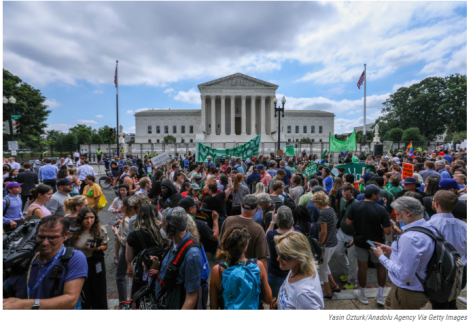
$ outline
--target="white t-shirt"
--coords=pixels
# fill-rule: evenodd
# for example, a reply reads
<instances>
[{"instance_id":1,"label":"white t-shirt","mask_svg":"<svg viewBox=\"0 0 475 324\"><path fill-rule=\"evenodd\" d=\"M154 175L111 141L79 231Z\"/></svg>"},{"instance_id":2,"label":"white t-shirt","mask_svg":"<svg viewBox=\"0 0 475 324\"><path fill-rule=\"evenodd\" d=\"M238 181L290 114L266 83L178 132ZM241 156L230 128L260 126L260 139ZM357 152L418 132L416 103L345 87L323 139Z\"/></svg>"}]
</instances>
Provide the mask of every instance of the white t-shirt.
<instances>
[{"instance_id":1,"label":"white t-shirt","mask_svg":"<svg viewBox=\"0 0 475 324\"><path fill-rule=\"evenodd\" d=\"M324 309L323 294L319 277L317 270L315 270L316 274L315 278L309 277L290 284L288 281L292 271L290 271L279 291L278 298L278 310L309 310L307 309L317 310Z\"/></svg>"},{"instance_id":2,"label":"white t-shirt","mask_svg":"<svg viewBox=\"0 0 475 324\"><path fill-rule=\"evenodd\" d=\"M80 156L79 152L76 152L72 154L74 155L72 156L76 157L80 157Z\"/></svg>"}]
</instances>

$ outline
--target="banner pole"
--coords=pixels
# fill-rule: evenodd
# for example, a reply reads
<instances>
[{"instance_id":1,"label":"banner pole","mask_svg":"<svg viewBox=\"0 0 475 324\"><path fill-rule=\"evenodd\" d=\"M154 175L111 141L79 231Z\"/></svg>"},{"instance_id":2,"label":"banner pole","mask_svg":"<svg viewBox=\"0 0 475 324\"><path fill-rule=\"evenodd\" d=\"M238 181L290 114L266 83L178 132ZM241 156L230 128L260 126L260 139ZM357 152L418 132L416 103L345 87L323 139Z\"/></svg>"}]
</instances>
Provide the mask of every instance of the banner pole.
<instances>
[{"instance_id":1,"label":"banner pole","mask_svg":"<svg viewBox=\"0 0 475 324\"><path fill-rule=\"evenodd\" d=\"M365 68L364 86L364 122L363 131L363 135L366 136L366 82L367 78L366 69L366 64L364 64Z\"/></svg>"}]
</instances>

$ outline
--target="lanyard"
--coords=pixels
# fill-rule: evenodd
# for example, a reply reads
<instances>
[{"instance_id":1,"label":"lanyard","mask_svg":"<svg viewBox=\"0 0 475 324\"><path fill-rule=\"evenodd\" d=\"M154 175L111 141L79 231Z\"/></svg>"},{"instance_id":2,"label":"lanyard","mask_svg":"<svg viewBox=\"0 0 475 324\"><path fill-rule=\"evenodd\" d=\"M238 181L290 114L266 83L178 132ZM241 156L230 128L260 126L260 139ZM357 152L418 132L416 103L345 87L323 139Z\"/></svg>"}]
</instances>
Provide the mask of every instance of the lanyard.
<instances>
[{"instance_id":1,"label":"lanyard","mask_svg":"<svg viewBox=\"0 0 475 324\"><path fill-rule=\"evenodd\" d=\"M29 285L29 281L32 265L34 261L37 257L39 253L36 254L33 258L30 264L30 266L27 275L27 282L26 280L27 286L27 290L28 300L30 297L31 293L33 293L33 291L37 289L37 288L48 272L54 264L55 262L64 250L64 245L63 247L58 253L55 257L54 259L38 281L37 282L31 291L30 290Z\"/></svg>"}]
</instances>

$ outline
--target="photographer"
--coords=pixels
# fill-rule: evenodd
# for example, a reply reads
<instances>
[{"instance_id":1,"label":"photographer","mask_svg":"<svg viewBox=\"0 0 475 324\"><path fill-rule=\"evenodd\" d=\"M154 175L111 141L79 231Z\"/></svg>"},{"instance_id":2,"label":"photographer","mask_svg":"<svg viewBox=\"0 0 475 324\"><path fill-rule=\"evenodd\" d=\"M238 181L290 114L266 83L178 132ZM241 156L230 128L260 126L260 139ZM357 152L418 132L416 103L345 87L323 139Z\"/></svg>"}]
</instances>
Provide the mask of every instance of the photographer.
<instances>
[{"instance_id":1,"label":"photographer","mask_svg":"<svg viewBox=\"0 0 475 324\"><path fill-rule=\"evenodd\" d=\"M104 255L104 251L107 250L109 240L106 228L100 223L96 210L90 207L86 207L80 211L73 225L75 227L79 227L80 231L73 233L70 240L74 248L83 252L87 259L88 271L88 277L84 284L83 290L85 295L85 302L83 306L84 309L108 309L107 298L107 291Z\"/></svg>"},{"instance_id":2,"label":"photographer","mask_svg":"<svg viewBox=\"0 0 475 324\"><path fill-rule=\"evenodd\" d=\"M28 270L20 274L13 275L4 282L4 290L8 293L4 296L3 309L73 309L78 306L78 301L87 273L87 263L84 254L80 251L75 250L64 269L58 283L56 278L51 278L51 274L55 268L64 265L63 257L65 252L64 243L69 238L69 222L66 218L58 216L51 216L42 219L36 227L36 242L39 243L38 251L30 262ZM52 290L57 284L56 295Z\"/></svg>"}]
</instances>

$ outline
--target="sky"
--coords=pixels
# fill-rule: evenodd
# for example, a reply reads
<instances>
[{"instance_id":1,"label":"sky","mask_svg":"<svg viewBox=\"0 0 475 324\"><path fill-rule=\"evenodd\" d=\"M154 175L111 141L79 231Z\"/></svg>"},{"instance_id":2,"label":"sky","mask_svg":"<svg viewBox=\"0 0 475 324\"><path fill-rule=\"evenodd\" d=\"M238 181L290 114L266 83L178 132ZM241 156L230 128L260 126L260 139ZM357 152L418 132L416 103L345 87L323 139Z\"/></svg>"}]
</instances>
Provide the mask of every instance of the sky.
<instances>
[{"instance_id":1,"label":"sky","mask_svg":"<svg viewBox=\"0 0 475 324\"><path fill-rule=\"evenodd\" d=\"M96 128L106 125L116 127L116 89L114 84L115 60L119 60L119 118L125 132L135 132L134 112L149 109L200 109L199 84L239 72L278 85L277 98L287 97L286 109L324 110L335 113L335 133L351 132L354 127L363 125L363 87L358 90L357 82L367 63L367 124L381 116L382 103L400 87L410 85L430 76L445 76L455 73L467 74L467 2L431 2L3 2L3 67L42 92L51 111L47 121L48 129L65 131L78 124L86 124Z\"/></svg>"}]
</instances>

